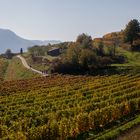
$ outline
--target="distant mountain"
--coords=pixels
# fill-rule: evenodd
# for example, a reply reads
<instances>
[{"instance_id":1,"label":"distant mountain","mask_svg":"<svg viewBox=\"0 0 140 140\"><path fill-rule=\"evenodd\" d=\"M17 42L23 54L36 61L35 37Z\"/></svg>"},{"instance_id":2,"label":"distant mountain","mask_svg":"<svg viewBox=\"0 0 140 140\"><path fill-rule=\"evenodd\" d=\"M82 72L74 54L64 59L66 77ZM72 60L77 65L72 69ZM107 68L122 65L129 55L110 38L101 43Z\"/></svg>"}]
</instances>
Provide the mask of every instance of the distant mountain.
<instances>
[{"instance_id":1,"label":"distant mountain","mask_svg":"<svg viewBox=\"0 0 140 140\"><path fill-rule=\"evenodd\" d=\"M26 51L28 47L35 45L47 45L48 43L52 44L56 44L61 42L60 41L54 40L47 40L43 41L39 40L31 40L25 39L17 35L12 31L7 29L0 29L0 54L5 52L7 49L11 49L13 53L14 52L19 52L20 48L23 48L24 51Z\"/></svg>"}]
</instances>

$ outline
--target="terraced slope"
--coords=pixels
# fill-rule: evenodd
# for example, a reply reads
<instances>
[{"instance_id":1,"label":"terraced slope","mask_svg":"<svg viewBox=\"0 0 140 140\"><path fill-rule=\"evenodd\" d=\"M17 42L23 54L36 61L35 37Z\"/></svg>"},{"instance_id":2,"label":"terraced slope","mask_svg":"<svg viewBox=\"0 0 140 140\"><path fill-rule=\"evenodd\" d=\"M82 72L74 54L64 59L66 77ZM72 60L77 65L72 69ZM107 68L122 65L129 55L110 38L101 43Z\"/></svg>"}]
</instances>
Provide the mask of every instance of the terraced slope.
<instances>
[{"instance_id":1,"label":"terraced slope","mask_svg":"<svg viewBox=\"0 0 140 140\"><path fill-rule=\"evenodd\" d=\"M77 138L81 134L88 132L90 130L95 131L99 129L103 128L110 123L116 121L121 118L125 116L132 115L139 112L140 108L140 74L134 75L123 75L101 76L92 77L90 76L62 76L62 75L26 80L14 81L8 82L4 82L0 87L0 139L27 139L31 140L46 139L52 140L53 139L58 139Z\"/></svg>"}]
</instances>

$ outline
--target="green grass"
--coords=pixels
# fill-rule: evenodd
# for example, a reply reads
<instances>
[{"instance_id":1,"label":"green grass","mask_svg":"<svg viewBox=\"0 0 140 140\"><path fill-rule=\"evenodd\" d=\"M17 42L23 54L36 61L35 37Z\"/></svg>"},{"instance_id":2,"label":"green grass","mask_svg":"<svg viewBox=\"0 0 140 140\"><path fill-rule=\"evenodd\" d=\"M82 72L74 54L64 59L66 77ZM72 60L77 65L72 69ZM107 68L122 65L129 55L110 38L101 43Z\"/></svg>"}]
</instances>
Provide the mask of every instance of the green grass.
<instances>
[{"instance_id":1,"label":"green grass","mask_svg":"<svg viewBox=\"0 0 140 140\"><path fill-rule=\"evenodd\" d=\"M1 58L0 59L0 81L3 81L4 79L5 73L7 69L9 62L7 59Z\"/></svg>"},{"instance_id":2,"label":"green grass","mask_svg":"<svg viewBox=\"0 0 140 140\"><path fill-rule=\"evenodd\" d=\"M3 81L4 79L5 73L7 69L9 62L7 59L1 58L0 59L0 81Z\"/></svg>"},{"instance_id":3,"label":"green grass","mask_svg":"<svg viewBox=\"0 0 140 140\"><path fill-rule=\"evenodd\" d=\"M26 79L39 76L39 75L29 70L24 67L19 59L15 57L14 57L10 60L9 61L9 65L6 72L5 77L6 82L7 80L9 81L13 80Z\"/></svg>"},{"instance_id":4,"label":"green grass","mask_svg":"<svg viewBox=\"0 0 140 140\"><path fill-rule=\"evenodd\" d=\"M55 59L55 58L59 58L57 57L48 55L43 57L46 58L51 61Z\"/></svg>"},{"instance_id":5,"label":"green grass","mask_svg":"<svg viewBox=\"0 0 140 140\"><path fill-rule=\"evenodd\" d=\"M40 64L31 64L32 68L33 68L40 71L48 70L49 68L49 66L45 66Z\"/></svg>"},{"instance_id":6,"label":"green grass","mask_svg":"<svg viewBox=\"0 0 140 140\"><path fill-rule=\"evenodd\" d=\"M28 65L31 65L32 67L33 68L40 71L47 70L48 68L48 66L45 66L39 63L33 63L33 62L29 53L27 52L22 55L25 59L27 61Z\"/></svg>"},{"instance_id":7,"label":"green grass","mask_svg":"<svg viewBox=\"0 0 140 140\"><path fill-rule=\"evenodd\" d=\"M140 52L133 52L125 50L124 49L119 47L119 49L118 47L116 51L118 55L122 55L126 57L127 58L127 62L123 64L113 64L113 66L134 66L132 67L136 66L140 66Z\"/></svg>"},{"instance_id":8,"label":"green grass","mask_svg":"<svg viewBox=\"0 0 140 140\"><path fill-rule=\"evenodd\" d=\"M41 71L48 70L50 66L41 64L42 63L35 63L33 62L29 53L24 53L23 56L26 60L29 65L30 65L35 69ZM41 56L44 58L48 59L50 61L55 60L53 59L58 58L53 56L48 55L46 56Z\"/></svg>"},{"instance_id":9,"label":"green grass","mask_svg":"<svg viewBox=\"0 0 140 140\"><path fill-rule=\"evenodd\" d=\"M40 71L48 70L49 66L40 64L41 63L33 63L30 57L29 58L25 58L29 66L30 64L32 67L33 68Z\"/></svg>"}]
</instances>

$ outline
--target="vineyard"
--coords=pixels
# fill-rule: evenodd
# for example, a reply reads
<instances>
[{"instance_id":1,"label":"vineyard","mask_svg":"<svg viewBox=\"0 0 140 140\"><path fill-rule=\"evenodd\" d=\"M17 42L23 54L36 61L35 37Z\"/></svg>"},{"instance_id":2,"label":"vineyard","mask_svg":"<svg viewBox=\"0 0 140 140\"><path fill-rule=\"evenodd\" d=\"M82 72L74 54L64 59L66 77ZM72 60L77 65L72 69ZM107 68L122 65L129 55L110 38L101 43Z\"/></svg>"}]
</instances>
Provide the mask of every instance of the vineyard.
<instances>
[{"instance_id":1,"label":"vineyard","mask_svg":"<svg viewBox=\"0 0 140 140\"><path fill-rule=\"evenodd\" d=\"M0 86L0 139L21 140L41 140L48 139L46 140L67 139L76 139L79 135L87 132L91 130L95 131L101 128L103 128L110 123L116 121L125 116L131 115L139 112L140 108L140 74L131 75L131 74L126 75L122 75L100 76L79 76L59 75L41 78L30 79L26 80L12 81L3 82Z\"/></svg>"}]
</instances>

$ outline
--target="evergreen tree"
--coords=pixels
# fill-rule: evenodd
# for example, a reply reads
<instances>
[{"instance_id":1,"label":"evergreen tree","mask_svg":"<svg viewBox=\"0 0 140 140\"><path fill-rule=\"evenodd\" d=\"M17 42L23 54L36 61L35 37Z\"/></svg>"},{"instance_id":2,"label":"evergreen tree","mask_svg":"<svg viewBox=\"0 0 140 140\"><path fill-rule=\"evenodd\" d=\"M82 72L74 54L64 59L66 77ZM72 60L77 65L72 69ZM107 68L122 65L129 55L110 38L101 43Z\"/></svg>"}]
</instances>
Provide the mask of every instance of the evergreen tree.
<instances>
[{"instance_id":1,"label":"evergreen tree","mask_svg":"<svg viewBox=\"0 0 140 140\"><path fill-rule=\"evenodd\" d=\"M138 20L134 19L132 20L127 24L125 29L124 32L124 40L125 42L129 42L131 45L132 46L134 40L138 37L138 33L140 32L140 22L139 24Z\"/></svg>"},{"instance_id":2,"label":"evergreen tree","mask_svg":"<svg viewBox=\"0 0 140 140\"><path fill-rule=\"evenodd\" d=\"M21 56L23 53L23 49L21 47L20 52Z\"/></svg>"},{"instance_id":3,"label":"evergreen tree","mask_svg":"<svg viewBox=\"0 0 140 140\"><path fill-rule=\"evenodd\" d=\"M91 36L87 35L84 33L80 35L79 35L76 40L76 42L80 44L82 48L87 49L88 48L92 48L92 40Z\"/></svg>"},{"instance_id":4,"label":"evergreen tree","mask_svg":"<svg viewBox=\"0 0 140 140\"><path fill-rule=\"evenodd\" d=\"M8 59L11 59L13 55L11 49L7 49L5 53L5 57Z\"/></svg>"}]
</instances>

